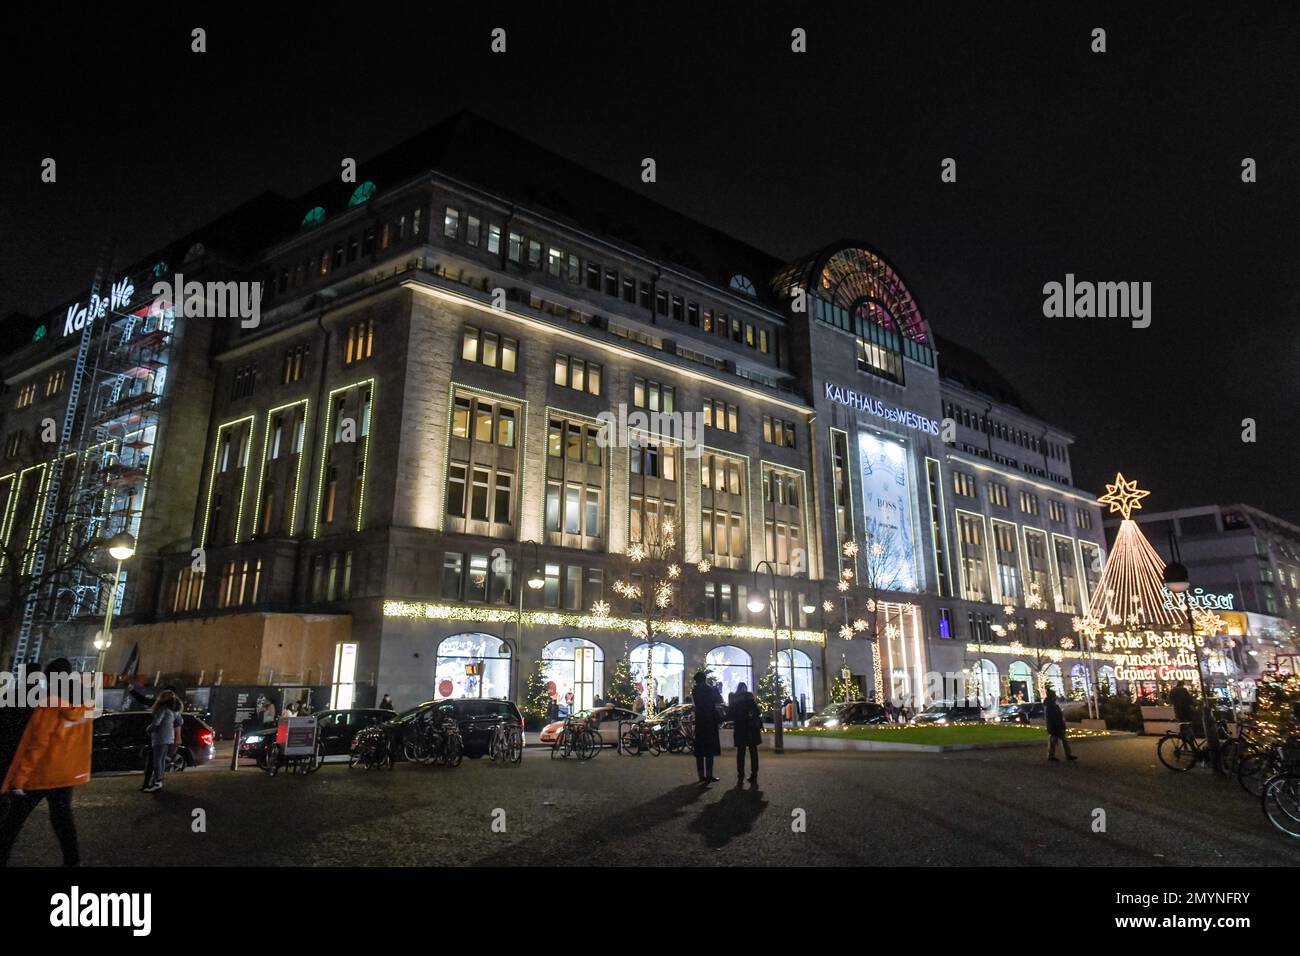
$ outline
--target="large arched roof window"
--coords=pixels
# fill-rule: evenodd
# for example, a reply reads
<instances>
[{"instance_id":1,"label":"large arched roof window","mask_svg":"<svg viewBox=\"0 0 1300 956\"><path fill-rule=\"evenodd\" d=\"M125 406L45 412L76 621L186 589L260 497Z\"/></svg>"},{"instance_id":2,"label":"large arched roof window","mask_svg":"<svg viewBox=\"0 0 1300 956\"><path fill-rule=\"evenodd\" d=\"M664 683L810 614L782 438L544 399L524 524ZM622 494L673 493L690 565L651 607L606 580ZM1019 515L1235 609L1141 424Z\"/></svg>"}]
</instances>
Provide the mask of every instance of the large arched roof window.
<instances>
[{"instance_id":1,"label":"large arched roof window","mask_svg":"<svg viewBox=\"0 0 1300 956\"><path fill-rule=\"evenodd\" d=\"M839 242L791 264L774 278L773 287L779 296L789 298L799 288L826 301L849 316L889 330L912 342L929 346L934 345L931 333L915 299L900 275L882 256L858 242Z\"/></svg>"}]
</instances>

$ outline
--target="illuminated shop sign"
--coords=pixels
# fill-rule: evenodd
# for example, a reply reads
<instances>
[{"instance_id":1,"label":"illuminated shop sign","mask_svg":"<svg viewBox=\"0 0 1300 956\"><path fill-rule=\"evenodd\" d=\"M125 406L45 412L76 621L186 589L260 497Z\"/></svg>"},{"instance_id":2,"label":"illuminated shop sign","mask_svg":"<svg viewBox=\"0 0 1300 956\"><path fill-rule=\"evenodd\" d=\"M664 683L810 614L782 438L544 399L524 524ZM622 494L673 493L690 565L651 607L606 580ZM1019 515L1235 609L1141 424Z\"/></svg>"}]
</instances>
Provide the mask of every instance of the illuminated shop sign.
<instances>
[{"instance_id":1,"label":"illuminated shop sign","mask_svg":"<svg viewBox=\"0 0 1300 956\"><path fill-rule=\"evenodd\" d=\"M830 382L824 382L824 398L845 406L871 414L886 421L937 436L940 432L938 421L918 414L909 410L889 405L873 397Z\"/></svg>"},{"instance_id":2,"label":"illuminated shop sign","mask_svg":"<svg viewBox=\"0 0 1300 956\"><path fill-rule=\"evenodd\" d=\"M63 336L67 336L75 332L80 332L86 325L104 316L109 309L119 311L129 305L136 289L128 278L123 278L112 285L109 296L105 298L94 293L86 305L76 303L69 307L66 315Z\"/></svg>"},{"instance_id":3,"label":"illuminated shop sign","mask_svg":"<svg viewBox=\"0 0 1300 956\"><path fill-rule=\"evenodd\" d=\"M1126 681L1200 681L1198 650L1204 642L1203 637L1184 634L1145 632L1107 635L1107 639L1114 647L1118 661L1116 668L1116 679Z\"/></svg>"},{"instance_id":4,"label":"illuminated shop sign","mask_svg":"<svg viewBox=\"0 0 1300 956\"><path fill-rule=\"evenodd\" d=\"M1189 607L1194 610L1233 610L1234 595L1230 593L1224 594L1206 593L1200 588L1194 588L1187 592L1179 593L1172 592L1167 588L1163 588L1163 607L1167 610L1185 610Z\"/></svg>"}]
</instances>

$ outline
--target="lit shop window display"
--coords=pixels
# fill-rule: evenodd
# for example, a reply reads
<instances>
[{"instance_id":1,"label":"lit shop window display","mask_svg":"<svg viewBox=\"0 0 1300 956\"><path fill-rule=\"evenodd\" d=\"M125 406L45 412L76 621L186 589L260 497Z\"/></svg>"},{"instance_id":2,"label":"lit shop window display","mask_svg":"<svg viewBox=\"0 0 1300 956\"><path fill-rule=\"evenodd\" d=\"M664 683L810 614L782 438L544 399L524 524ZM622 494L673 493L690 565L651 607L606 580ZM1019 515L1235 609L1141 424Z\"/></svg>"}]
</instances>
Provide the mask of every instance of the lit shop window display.
<instances>
[{"instance_id":1,"label":"lit shop window display","mask_svg":"<svg viewBox=\"0 0 1300 956\"><path fill-rule=\"evenodd\" d=\"M1055 663L1049 663L1043 667L1042 674L1042 684L1045 689L1049 687L1055 689L1056 694L1060 697L1065 697L1065 689L1061 669L1059 665Z\"/></svg>"},{"instance_id":2,"label":"lit shop window display","mask_svg":"<svg viewBox=\"0 0 1300 956\"><path fill-rule=\"evenodd\" d=\"M1037 688L1030 665L1022 661L1013 661L1008 668L1008 696L1013 701L1035 702L1037 698Z\"/></svg>"},{"instance_id":3,"label":"lit shop window display","mask_svg":"<svg viewBox=\"0 0 1300 956\"><path fill-rule=\"evenodd\" d=\"M571 637L548 642L542 649L542 667L548 695L555 701L562 719L579 710L589 709L595 706L595 698L604 696L604 652L598 645L586 639Z\"/></svg>"},{"instance_id":4,"label":"lit shop window display","mask_svg":"<svg viewBox=\"0 0 1300 956\"><path fill-rule=\"evenodd\" d=\"M999 699L999 670L991 660L981 659L974 664L970 670L967 687L967 696L975 699L980 706L987 708L997 703Z\"/></svg>"},{"instance_id":5,"label":"lit shop window display","mask_svg":"<svg viewBox=\"0 0 1300 956\"><path fill-rule=\"evenodd\" d=\"M1118 693L1118 684L1115 667L1108 665L1103 665L1098 670L1097 679L1099 688L1109 695L1114 695Z\"/></svg>"},{"instance_id":6,"label":"lit shop window display","mask_svg":"<svg viewBox=\"0 0 1300 956\"><path fill-rule=\"evenodd\" d=\"M683 652L670 644L656 642L651 653L649 644L643 643L633 648L629 656L629 667L631 678L639 696L644 700L649 693L661 696L665 702L675 700L681 703L685 698L685 662Z\"/></svg>"},{"instance_id":7,"label":"lit shop window display","mask_svg":"<svg viewBox=\"0 0 1300 956\"><path fill-rule=\"evenodd\" d=\"M798 649L784 649L779 652L778 659L779 674L786 688L790 693L799 713L811 713L815 708L813 693L812 661L808 654ZM749 689L753 690L752 683Z\"/></svg>"},{"instance_id":8,"label":"lit shop window display","mask_svg":"<svg viewBox=\"0 0 1300 956\"><path fill-rule=\"evenodd\" d=\"M435 698L507 698L510 694L511 659L509 646L502 640L489 634L474 632L449 636L439 644L435 663Z\"/></svg>"},{"instance_id":9,"label":"lit shop window display","mask_svg":"<svg viewBox=\"0 0 1300 956\"><path fill-rule=\"evenodd\" d=\"M752 659L749 653L738 647L724 644L711 650L706 654L706 663L711 669L725 702L730 694L735 692L739 683L745 683L752 692L755 688Z\"/></svg>"}]
</instances>

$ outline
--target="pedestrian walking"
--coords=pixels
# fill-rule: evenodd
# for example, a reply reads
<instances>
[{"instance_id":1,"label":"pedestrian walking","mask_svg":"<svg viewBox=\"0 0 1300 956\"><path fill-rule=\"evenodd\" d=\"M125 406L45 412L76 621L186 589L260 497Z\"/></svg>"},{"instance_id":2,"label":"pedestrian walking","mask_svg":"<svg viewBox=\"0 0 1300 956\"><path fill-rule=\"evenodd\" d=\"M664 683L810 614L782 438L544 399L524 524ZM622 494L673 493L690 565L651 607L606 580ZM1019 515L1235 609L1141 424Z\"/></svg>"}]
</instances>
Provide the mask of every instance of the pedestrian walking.
<instances>
[{"instance_id":1,"label":"pedestrian walking","mask_svg":"<svg viewBox=\"0 0 1300 956\"><path fill-rule=\"evenodd\" d=\"M391 699L390 695L386 693L382 698L379 705L379 709L391 712L395 712L395 707Z\"/></svg>"},{"instance_id":2,"label":"pedestrian walking","mask_svg":"<svg viewBox=\"0 0 1300 956\"><path fill-rule=\"evenodd\" d=\"M741 785L744 779L746 750L749 754L751 771L749 778L751 784L757 784L758 763L758 747L761 742L762 724L761 713L753 694L749 692L746 683L740 682L731 698L729 712L734 728L734 744L737 749L737 786Z\"/></svg>"},{"instance_id":3,"label":"pedestrian walking","mask_svg":"<svg viewBox=\"0 0 1300 956\"><path fill-rule=\"evenodd\" d=\"M155 702L148 728L150 763L146 770L146 780L141 792L153 793L163 788L163 778L167 757L175 737L175 717L180 705L175 694L169 691L163 691Z\"/></svg>"},{"instance_id":4,"label":"pedestrian walking","mask_svg":"<svg viewBox=\"0 0 1300 956\"><path fill-rule=\"evenodd\" d=\"M1055 688L1049 687L1045 699L1046 728L1049 735L1049 748L1048 761L1059 762L1055 754L1057 742L1061 744L1067 759L1072 761L1078 758L1072 754L1066 737L1067 731L1063 713L1058 703Z\"/></svg>"},{"instance_id":5,"label":"pedestrian walking","mask_svg":"<svg viewBox=\"0 0 1300 956\"><path fill-rule=\"evenodd\" d=\"M721 695L717 689L706 682L704 672L696 672L692 696L695 729L694 750L699 782L706 784L719 781L713 774L714 757L720 755L719 718L719 709L722 705Z\"/></svg>"},{"instance_id":6,"label":"pedestrian walking","mask_svg":"<svg viewBox=\"0 0 1300 956\"><path fill-rule=\"evenodd\" d=\"M6 865L13 846L27 818L40 802L45 801L49 809L50 822L61 847L64 866L78 866L81 860L72 808L73 788L89 782L92 744L92 712L83 705L56 695L56 681L69 678L75 674L69 661L60 657L45 667L49 696L44 705L33 709L24 729L12 761L0 785L5 805L0 823L0 866Z\"/></svg>"}]
</instances>

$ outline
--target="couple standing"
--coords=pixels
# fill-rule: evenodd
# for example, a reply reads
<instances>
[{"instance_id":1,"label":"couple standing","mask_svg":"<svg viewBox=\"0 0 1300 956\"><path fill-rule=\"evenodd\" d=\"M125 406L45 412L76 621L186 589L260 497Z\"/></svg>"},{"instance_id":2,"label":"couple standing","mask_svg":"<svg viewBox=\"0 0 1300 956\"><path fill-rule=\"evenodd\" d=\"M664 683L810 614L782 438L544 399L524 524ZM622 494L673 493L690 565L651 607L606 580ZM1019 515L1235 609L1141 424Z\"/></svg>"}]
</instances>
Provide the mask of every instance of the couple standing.
<instances>
[{"instance_id":1,"label":"couple standing","mask_svg":"<svg viewBox=\"0 0 1300 956\"><path fill-rule=\"evenodd\" d=\"M734 727L734 744L737 749L737 787L744 783L745 753L749 752L751 765L750 784L757 784L758 760L758 747L761 741L762 725L761 713L754 697L743 682L737 686L737 691L731 695L729 707L724 706L717 687L707 682L703 672L696 672L692 697L694 708L695 731L694 750L699 781L705 784L719 781L713 774L713 761L721 752L719 730L721 722L729 717Z\"/></svg>"}]
</instances>

